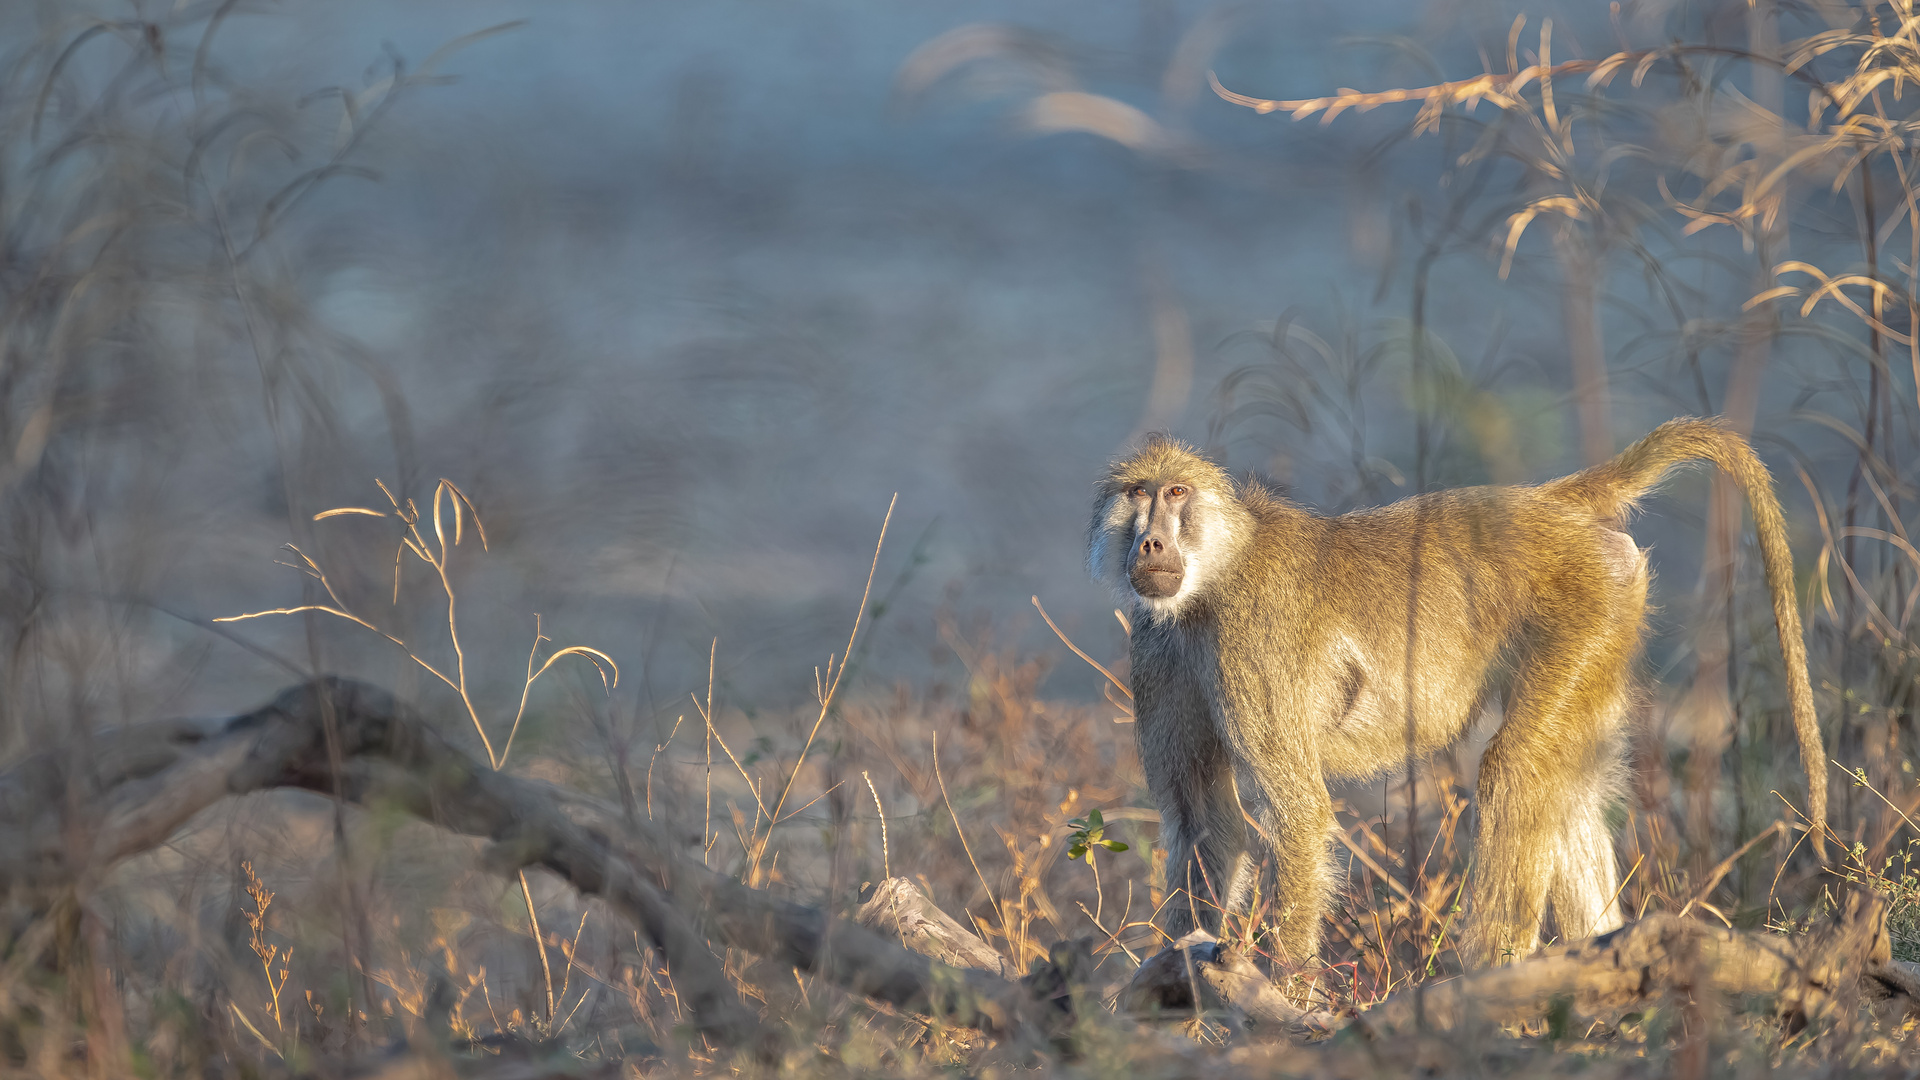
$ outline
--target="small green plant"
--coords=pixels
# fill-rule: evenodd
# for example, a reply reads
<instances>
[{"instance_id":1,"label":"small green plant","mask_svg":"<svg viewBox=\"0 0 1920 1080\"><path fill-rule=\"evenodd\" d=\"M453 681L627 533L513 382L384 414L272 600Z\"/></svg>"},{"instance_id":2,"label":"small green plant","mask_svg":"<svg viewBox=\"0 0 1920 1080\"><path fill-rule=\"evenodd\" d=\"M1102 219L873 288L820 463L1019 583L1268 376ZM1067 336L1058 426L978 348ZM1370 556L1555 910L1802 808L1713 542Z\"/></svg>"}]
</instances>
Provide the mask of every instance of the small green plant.
<instances>
[{"instance_id":1,"label":"small green plant","mask_svg":"<svg viewBox=\"0 0 1920 1080\"><path fill-rule=\"evenodd\" d=\"M1125 852L1130 846L1123 842L1106 838L1103 814L1098 808L1092 808L1082 817L1069 820L1065 825L1070 831L1069 861L1084 858L1094 875L1096 902L1092 919L1099 926L1104 897L1100 882L1099 872L1092 853L1095 848L1103 848L1114 853Z\"/></svg>"},{"instance_id":2,"label":"small green plant","mask_svg":"<svg viewBox=\"0 0 1920 1080\"><path fill-rule=\"evenodd\" d=\"M1066 823L1071 832L1071 846L1068 853L1069 860L1085 857L1089 865L1094 863L1090 853L1094 847L1102 847L1111 852L1117 853L1129 850L1129 845L1121 841L1106 839L1104 835L1105 825L1101 811L1094 807L1084 817L1070 820Z\"/></svg>"}]
</instances>

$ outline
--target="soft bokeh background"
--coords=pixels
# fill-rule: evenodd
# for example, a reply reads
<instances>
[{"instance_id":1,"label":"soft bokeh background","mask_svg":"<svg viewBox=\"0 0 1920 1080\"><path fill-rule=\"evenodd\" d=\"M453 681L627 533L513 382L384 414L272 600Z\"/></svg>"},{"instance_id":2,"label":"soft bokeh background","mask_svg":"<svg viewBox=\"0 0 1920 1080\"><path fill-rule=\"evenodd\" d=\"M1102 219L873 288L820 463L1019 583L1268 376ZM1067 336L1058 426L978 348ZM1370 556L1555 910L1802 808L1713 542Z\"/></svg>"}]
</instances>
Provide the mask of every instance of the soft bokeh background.
<instances>
[{"instance_id":1,"label":"soft bokeh background","mask_svg":"<svg viewBox=\"0 0 1920 1080\"><path fill-rule=\"evenodd\" d=\"M177 386L125 400L121 443L155 497L146 579L116 584L198 616L287 603L298 582L268 564L287 517L372 498L374 476L420 496L442 475L468 490L500 536L515 602L624 659L649 658L642 692L677 699L718 636L722 677L755 700L805 692L806 673L851 614L889 496L901 493L881 580L919 554L873 657L891 676L920 673L935 609L946 604L1029 632L1032 593L1105 656L1118 633L1079 567L1089 477L1135 433L1154 426L1207 442L1222 376L1264 354L1236 336L1291 314L1320 335L1390 340L1410 315L1408 258L1445 206L1441 139L1403 146L1410 106L1320 125L1252 114L1210 93L1205 68L1244 92L1281 97L1425 82L1432 70L1468 71L1502 50L1512 9L1483 3L1210 5L1151 0L1118 6L1046 5L345 3L234 11L208 43L202 88L277 110L306 155L291 163L265 142L213 141L224 182L265 193L327 154L342 103L315 90L374 87L395 58L415 64L465 33L526 18L444 61L456 83L411 89L373 124L348 159L378 177L333 176L288 213L246 271L299 318L302 340L259 362L217 280L149 317L170 348L150 376ZM1578 463L1552 253L1528 244L1506 283L1482 237L1458 240L1433 269L1429 329L1489 371L1521 434L1518 479L1537 479ZM988 20L1018 24L1054 76L1140 106L1198 149L1157 159L1090 134L1034 135L1016 117L1042 78L989 57L911 94L896 81L913 50L956 26ZM1225 433L1231 463L1274 473L1305 499L1334 509L1406 493L1405 483L1354 493L1334 432L1287 433L1254 419ZM1622 439L1701 404L1661 370L1619 384L1611 423ZM130 75L171 165L190 147L191 87L154 88L151 71ZM1410 475L1411 433L1392 375L1375 381L1367 451ZM1566 55L1596 55L1615 32L1591 5L1533 7ZM123 31L75 50L67 69L76 109L132 56ZM80 5L25 4L8 21L16 48L80 28ZM1642 332L1647 289L1624 273L1608 319L1615 340ZM261 395L262 372L279 383L285 432L276 452ZM222 687L252 662L220 646L206 674ZM1057 689L1091 694L1092 675L1074 667ZM1468 459L1429 479L1484 479ZM1656 4L1631 19L1639 30L1663 25ZM116 527L120 499L93 524ZM13 93L34 91L27 63Z\"/></svg>"},{"instance_id":2,"label":"soft bokeh background","mask_svg":"<svg viewBox=\"0 0 1920 1080\"><path fill-rule=\"evenodd\" d=\"M1241 91L1279 97L1424 82L1423 50L1447 72L1478 69L1477 48L1501 51L1512 12L1495 4L1264 4L1228 8L1157 1L1121 5L621 4L328 4L233 12L208 43L201 91L271 110L303 155L290 161L268 139L215 135L195 211L210 211L210 183L247 192L237 229L276 185L325 160L342 119L338 86L357 93L463 35L518 18L526 23L463 48L438 66L458 81L410 88L369 126L346 160L378 175L327 178L286 215L245 266L255 303L298 314L297 336L260 361L220 271L146 317L168 354L149 361L166 390L120 401L116 444L154 500L139 594L202 617L291 603L299 580L269 564L294 515L377 499L376 476L419 498L443 475L472 495L501 543L503 613L540 610L548 628L647 666L640 692L678 699L718 636L720 677L754 701L799 695L852 614L890 495L900 493L880 581L908 572L871 657L884 679L922 675L940 606L1044 636L1026 601L1033 593L1102 656L1121 647L1109 602L1079 569L1090 482L1101 464L1147 427L1222 445L1235 468L1263 470L1329 510L1411 491L1403 348L1367 386L1366 452L1386 464L1373 491L1357 492L1339 431L1296 432L1259 416L1216 433L1221 379L1268 354L1243 336L1289 316L1326 339L1406 340L1412 255L1447 204L1435 185L1452 145L1405 142L1410 106L1320 125L1255 114L1217 99L1204 82L1208 66ZM1507 282L1484 238L1460 239L1434 266L1426 318L1433 334L1488 372L1519 433L1518 479L1539 479L1578 464L1553 255L1526 244ZM1158 158L1087 133L1033 134L1018 113L1050 77L1138 105L1195 148ZM1046 71L989 56L913 92L899 77L913 51L956 25L1017 23ZM168 164L181 164L195 129L190 56L173 54L175 85L159 90L150 71L129 75ZM1697 403L1655 377L1619 384L1612 422L1622 441ZM78 95L123 71L130 45L110 33L75 50L66 71ZM1587 56L1612 44L1605 19L1578 5L1553 12L1558 49ZM74 6L37 4L11 18L16 43L80 27ZM219 645L204 672L222 700L255 662ZM1487 478L1471 444L1430 473L1429 484ZM1644 288L1626 275L1609 322L1636 334ZM1095 678L1077 665L1059 673L1059 692L1092 694ZM283 444L275 451L262 375L275 381ZM290 649L298 628L247 628ZM154 632L188 645L199 632L161 625ZM117 528L124 499L93 519ZM317 542L361 525L332 522Z\"/></svg>"}]
</instances>

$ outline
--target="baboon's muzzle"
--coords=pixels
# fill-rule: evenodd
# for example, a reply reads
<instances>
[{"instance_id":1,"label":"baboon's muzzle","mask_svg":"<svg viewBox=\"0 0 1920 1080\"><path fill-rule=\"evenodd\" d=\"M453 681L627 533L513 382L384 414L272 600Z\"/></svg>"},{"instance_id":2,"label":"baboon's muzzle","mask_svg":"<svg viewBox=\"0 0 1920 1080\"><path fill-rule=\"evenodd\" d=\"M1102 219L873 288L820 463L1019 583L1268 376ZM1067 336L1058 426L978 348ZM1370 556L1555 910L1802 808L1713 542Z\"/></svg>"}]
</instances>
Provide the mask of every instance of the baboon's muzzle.
<instances>
[{"instance_id":1,"label":"baboon's muzzle","mask_svg":"<svg viewBox=\"0 0 1920 1080\"><path fill-rule=\"evenodd\" d=\"M1139 596L1148 599L1161 599L1171 597L1178 593L1184 578L1184 561L1177 548L1170 541L1153 531L1139 537L1130 555L1129 577L1132 587Z\"/></svg>"}]
</instances>

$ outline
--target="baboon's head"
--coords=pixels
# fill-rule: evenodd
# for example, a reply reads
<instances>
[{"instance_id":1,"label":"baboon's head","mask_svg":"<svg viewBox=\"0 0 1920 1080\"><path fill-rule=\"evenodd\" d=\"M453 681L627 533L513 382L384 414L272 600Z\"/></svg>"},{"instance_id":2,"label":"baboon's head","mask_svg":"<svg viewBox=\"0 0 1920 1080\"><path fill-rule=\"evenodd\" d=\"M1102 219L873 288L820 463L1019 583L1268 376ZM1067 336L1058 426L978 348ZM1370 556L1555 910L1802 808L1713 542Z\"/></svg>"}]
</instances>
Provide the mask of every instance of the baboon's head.
<instances>
[{"instance_id":1,"label":"baboon's head","mask_svg":"<svg viewBox=\"0 0 1920 1080\"><path fill-rule=\"evenodd\" d=\"M1099 484L1089 538L1089 568L1093 575L1154 617L1171 618L1216 575L1221 560L1230 554L1238 504L1230 478L1223 469L1184 444L1156 433L1135 453L1114 463Z\"/></svg>"}]
</instances>

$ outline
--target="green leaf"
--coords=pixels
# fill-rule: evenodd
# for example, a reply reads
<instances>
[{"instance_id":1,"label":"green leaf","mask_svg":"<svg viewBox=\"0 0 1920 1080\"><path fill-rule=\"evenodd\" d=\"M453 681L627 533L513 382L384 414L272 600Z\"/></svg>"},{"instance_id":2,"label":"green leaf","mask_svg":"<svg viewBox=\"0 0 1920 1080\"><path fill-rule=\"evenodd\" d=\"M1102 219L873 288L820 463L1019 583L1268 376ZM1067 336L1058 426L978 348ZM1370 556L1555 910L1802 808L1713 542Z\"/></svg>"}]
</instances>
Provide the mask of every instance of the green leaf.
<instances>
[{"instance_id":1,"label":"green leaf","mask_svg":"<svg viewBox=\"0 0 1920 1080\"><path fill-rule=\"evenodd\" d=\"M1086 819L1090 826L1096 828L1102 826L1103 822L1103 816L1101 810L1094 808L1088 812Z\"/></svg>"},{"instance_id":2,"label":"green leaf","mask_svg":"<svg viewBox=\"0 0 1920 1080\"><path fill-rule=\"evenodd\" d=\"M1129 850L1129 845L1123 842L1110 840L1105 842L1105 847L1112 852L1121 852Z\"/></svg>"}]
</instances>

